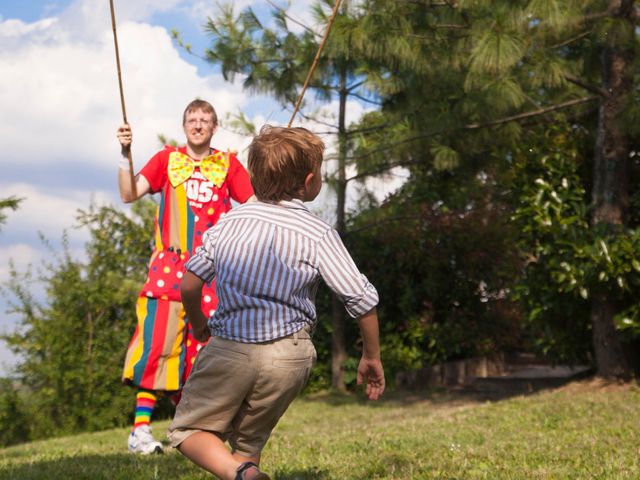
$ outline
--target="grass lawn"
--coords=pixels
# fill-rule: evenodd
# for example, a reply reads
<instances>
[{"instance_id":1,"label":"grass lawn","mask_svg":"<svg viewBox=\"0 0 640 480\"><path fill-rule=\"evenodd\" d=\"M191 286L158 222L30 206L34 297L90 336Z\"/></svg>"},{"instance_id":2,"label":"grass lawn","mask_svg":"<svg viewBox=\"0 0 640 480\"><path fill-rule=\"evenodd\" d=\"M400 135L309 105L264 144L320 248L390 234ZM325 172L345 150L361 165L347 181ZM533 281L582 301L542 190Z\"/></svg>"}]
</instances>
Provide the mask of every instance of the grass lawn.
<instances>
[{"instance_id":1,"label":"grass lawn","mask_svg":"<svg viewBox=\"0 0 640 480\"><path fill-rule=\"evenodd\" d=\"M420 394L392 393L378 403L366 402L359 396L345 397L316 395L296 400L279 424L264 452L263 467L275 480L402 479L640 479L640 388L635 385L607 385L594 381L582 381L556 390L491 402L482 401L466 395L439 393ZM214 478L192 465L177 452L169 450L165 455L149 457L132 456L126 452L126 428L54 439L0 449L0 479L120 479L197 479ZM156 438L163 438L168 422L155 422Z\"/></svg>"}]
</instances>

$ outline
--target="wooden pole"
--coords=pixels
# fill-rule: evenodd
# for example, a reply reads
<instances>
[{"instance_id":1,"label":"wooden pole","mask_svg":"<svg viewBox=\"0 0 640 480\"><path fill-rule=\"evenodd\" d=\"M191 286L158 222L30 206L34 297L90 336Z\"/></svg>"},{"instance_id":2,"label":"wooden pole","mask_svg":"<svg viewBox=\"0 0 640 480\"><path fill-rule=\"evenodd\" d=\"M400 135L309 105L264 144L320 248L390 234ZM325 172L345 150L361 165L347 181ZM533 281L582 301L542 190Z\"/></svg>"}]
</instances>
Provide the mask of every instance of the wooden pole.
<instances>
[{"instance_id":1,"label":"wooden pole","mask_svg":"<svg viewBox=\"0 0 640 480\"><path fill-rule=\"evenodd\" d=\"M115 51L119 89L123 119L124 124L128 124L124 97L120 62L117 36L115 14L113 0L110 0L110 8ZM133 169L133 164L131 150L131 146L127 147L123 147L123 154L126 152L129 164L129 168L131 187L134 198L137 198L137 192L135 179Z\"/></svg>"},{"instance_id":2,"label":"wooden pole","mask_svg":"<svg viewBox=\"0 0 640 480\"><path fill-rule=\"evenodd\" d=\"M342 0L336 0L333 11L323 38L317 52L311 67L305 81L301 92L297 101L292 115L287 127L291 127L293 121L298 111L303 98L309 83L318 63L320 56L330 32L333 23L337 15L338 10Z\"/></svg>"}]
</instances>

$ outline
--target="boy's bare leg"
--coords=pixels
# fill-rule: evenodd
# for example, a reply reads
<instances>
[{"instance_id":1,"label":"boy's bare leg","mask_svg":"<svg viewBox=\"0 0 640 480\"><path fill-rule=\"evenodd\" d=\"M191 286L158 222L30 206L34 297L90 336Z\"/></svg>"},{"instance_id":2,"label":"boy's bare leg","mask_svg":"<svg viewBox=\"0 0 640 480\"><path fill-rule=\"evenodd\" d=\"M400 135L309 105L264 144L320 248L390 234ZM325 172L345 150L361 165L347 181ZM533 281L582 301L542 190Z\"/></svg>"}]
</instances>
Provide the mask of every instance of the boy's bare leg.
<instances>
[{"instance_id":1,"label":"boy's bare leg","mask_svg":"<svg viewBox=\"0 0 640 480\"><path fill-rule=\"evenodd\" d=\"M221 440L216 435L206 432L198 432L189 436L178 446L178 450L185 456L199 466L223 480L234 480L236 476L236 471L241 463L248 461L258 464L260 459L260 455L253 457L245 457L236 453L232 454Z\"/></svg>"},{"instance_id":2,"label":"boy's bare leg","mask_svg":"<svg viewBox=\"0 0 640 480\"><path fill-rule=\"evenodd\" d=\"M251 462L257 465L259 465L261 456L259 454L255 456L249 457L244 456L237 453L238 452L233 452L232 454L234 458L235 459L239 462L242 463L247 462Z\"/></svg>"}]
</instances>

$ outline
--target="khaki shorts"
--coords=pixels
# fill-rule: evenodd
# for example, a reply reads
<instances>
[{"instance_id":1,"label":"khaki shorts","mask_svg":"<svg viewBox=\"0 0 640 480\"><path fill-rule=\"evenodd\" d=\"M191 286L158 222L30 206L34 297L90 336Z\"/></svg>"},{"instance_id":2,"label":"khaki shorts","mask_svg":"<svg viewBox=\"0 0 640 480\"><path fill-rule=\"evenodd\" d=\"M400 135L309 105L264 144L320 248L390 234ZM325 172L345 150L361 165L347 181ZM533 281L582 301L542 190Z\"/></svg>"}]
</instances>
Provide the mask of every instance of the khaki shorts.
<instances>
[{"instance_id":1,"label":"khaki shorts","mask_svg":"<svg viewBox=\"0 0 640 480\"><path fill-rule=\"evenodd\" d=\"M202 431L213 433L229 443L233 451L248 457L259 454L266 443L273 429L290 404L305 386L316 359L316 352L307 330L303 330L293 335L269 342L253 344L236 342L214 336L199 353L190 376L186 383L172 423L169 428L168 436L172 446L176 447L192 434Z\"/></svg>"}]
</instances>

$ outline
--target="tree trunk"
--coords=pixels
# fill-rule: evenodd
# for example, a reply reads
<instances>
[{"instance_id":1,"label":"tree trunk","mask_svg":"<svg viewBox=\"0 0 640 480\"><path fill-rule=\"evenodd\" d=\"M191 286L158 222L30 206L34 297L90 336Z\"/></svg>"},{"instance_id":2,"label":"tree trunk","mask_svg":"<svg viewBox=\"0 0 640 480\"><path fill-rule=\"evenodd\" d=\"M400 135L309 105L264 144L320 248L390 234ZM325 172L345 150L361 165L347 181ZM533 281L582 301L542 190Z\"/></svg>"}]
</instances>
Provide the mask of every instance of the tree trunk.
<instances>
[{"instance_id":1,"label":"tree trunk","mask_svg":"<svg viewBox=\"0 0 640 480\"><path fill-rule=\"evenodd\" d=\"M599 230L603 228L614 236L626 222L629 199L628 192L628 165L630 142L622 121L623 113L632 92L633 84L633 70L635 35L633 22L631 18L634 2L630 0L609 0L609 11L616 20L606 34L606 40L602 55L603 90L607 93L600 103L598 129L595 150L593 197L593 227ZM624 378L630 376L630 369L625 359L620 341L614 325L615 305L606 293L594 294L591 316L597 375L607 378Z\"/></svg>"},{"instance_id":2,"label":"tree trunk","mask_svg":"<svg viewBox=\"0 0 640 480\"><path fill-rule=\"evenodd\" d=\"M337 203L336 212L336 230L343 239L346 232L345 214L346 204L346 189L347 185L346 178L347 136L345 117L347 97L348 93L346 87L346 70L342 68L340 74L339 107L338 159L338 168L336 186ZM332 389L342 392L346 391L344 375L344 363L347 359L345 331L345 313L343 305L337 297L332 292Z\"/></svg>"},{"instance_id":3,"label":"tree trunk","mask_svg":"<svg viewBox=\"0 0 640 480\"><path fill-rule=\"evenodd\" d=\"M345 331L344 308L341 302L333 292L331 296L332 304L332 324L333 328L332 335L332 389L339 392L346 392L344 364L347 359L346 343L345 338Z\"/></svg>"},{"instance_id":4,"label":"tree trunk","mask_svg":"<svg viewBox=\"0 0 640 480\"><path fill-rule=\"evenodd\" d=\"M615 314L615 306L604 296L595 296L592 303L592 308L591 317L593 328L593 339L596 356L597 375L604 378L621 378L625 379L630 377L630 371L619 340L618 335L613 325L613 318Z\"/></svg>"}]
</instances>

